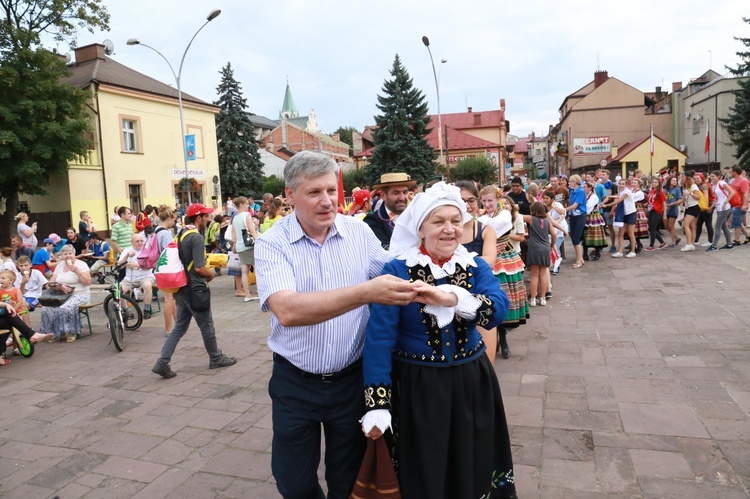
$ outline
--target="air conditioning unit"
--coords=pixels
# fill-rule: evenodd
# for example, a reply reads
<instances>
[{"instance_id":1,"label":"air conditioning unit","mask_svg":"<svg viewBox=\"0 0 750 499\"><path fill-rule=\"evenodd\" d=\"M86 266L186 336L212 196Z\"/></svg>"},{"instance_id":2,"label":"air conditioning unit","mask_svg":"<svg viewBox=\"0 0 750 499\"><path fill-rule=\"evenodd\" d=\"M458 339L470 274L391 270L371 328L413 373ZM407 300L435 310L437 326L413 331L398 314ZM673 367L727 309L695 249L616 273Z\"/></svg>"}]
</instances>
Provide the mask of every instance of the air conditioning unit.
<instances>
[{"instance_id":1,"label":"air conditioning unit","mask_svg":"<svg viewBox=\"0 0 750 499\"><path fill-rule=\"evenodd\" d=\"M691 113L688 111L689 112L685 112L685 119L689 119L691 117Z\"/></svg>"},{"instance_id":2,"label":"air conditioning unit","mask_svg":"<svg viewBox=\"0 0 750 499\"><path fill-rule=\"evenodd\" d=\"M681 152L685 152L686 150L686 145L684 144L680 144L679 147L679 151Z\"/></svg>"}]
</instances>

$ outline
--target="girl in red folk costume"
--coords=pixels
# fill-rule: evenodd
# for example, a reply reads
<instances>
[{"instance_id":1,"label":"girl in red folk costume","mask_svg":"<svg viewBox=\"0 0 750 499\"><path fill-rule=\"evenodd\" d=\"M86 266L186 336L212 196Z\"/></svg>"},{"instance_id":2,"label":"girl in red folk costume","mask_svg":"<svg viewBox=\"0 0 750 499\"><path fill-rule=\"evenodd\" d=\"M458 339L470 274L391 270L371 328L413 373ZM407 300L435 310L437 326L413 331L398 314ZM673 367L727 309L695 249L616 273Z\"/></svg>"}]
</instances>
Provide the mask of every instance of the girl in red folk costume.
<instances>
[{"instance_id":1,"label":"girl in red folk costume","mask_svg":"<svg viewBox=\"0 0 750 499\"><path fill-rule=\"evenodd\" d=\"M645 251L654 251L654 249L662 249L667 246L660 233L659 228L661 222L667 223L665 211L666 195L664 192L659 178L654 178L651 183L651 188L647 196L648 221L648 225L650 237L650 242L649 246L645 248ZM658 240L660 244L655 247L655 241Z\"/></svg>"},{"instance_id":2,"label":"girl in red folk costume","mask_svg":"<svg viewBox=\"0 0 750 499\"><path fill-rule=\"evenodd\" d=\"M492 271L500 283L500 287L507 295L510 301L509 309L505 320L497 329L499 350L503 358L509 358L511 353L507 340L507 329L514 328L526 323L528 312L527 292L523 280L523 273L525 266L511 239L514 218L523 222L518 214L514 203L509 198L501 199L499 190L495 185L484 187L480 193L486 214L477 220L493 227L497 235L496 247L497 257L492 267Z\"/></svg>"}]
</instances>

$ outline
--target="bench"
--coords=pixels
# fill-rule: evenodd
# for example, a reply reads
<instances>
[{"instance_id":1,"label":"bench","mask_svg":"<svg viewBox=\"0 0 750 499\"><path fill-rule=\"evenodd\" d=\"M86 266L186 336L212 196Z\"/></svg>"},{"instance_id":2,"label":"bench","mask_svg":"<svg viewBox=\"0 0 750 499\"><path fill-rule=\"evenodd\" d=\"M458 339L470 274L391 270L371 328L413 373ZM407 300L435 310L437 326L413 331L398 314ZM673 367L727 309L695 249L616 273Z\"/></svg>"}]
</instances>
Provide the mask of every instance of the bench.
<instances>
[{"instance_id":1,"label":"bench","mask_svg":"<svg viewBox=\"0 0 750 499\"><path fill-rule=\"evenodd\" d=\"M91 303L79 305L78 309L81 316L86 318L87 323L88 327L88 333L85 337L91 336L93 333L91 324L90 319L89 310L95 307L97 307L103 304L103 302L97 302L95 303ZM77 339L83 338L80 332L77 336Z\"/></svg>"}]
</instances>

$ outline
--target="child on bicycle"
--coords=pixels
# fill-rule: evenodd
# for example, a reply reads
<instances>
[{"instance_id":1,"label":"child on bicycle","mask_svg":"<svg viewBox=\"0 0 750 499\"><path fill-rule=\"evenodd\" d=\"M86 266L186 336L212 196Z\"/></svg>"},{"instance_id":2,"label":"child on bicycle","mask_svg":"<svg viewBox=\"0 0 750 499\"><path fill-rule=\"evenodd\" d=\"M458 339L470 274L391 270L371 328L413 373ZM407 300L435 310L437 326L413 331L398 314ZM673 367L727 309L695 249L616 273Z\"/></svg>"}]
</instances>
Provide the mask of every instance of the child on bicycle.
<instances>
[{"instance_id":1,"label":"child on bicycle","mask_svg":"<svg viewBox=\"0 0 750 499\"><path fill-rule=\"evenodd\" d=\"M31 267L31 259L26 256L22 256L17 259L16 265L22 277L18 286L25 301L28 308L28 312L33 312L38 304L39 297L41 296L44 287L48 281L41 272ZM22 317L25 323L30 326L29 315L25 313Z\"/></svg>"},{"instance_id":2,"label":"child on bicycle","mask_svg":"<svg viewBox=\"0 0 750 499\"><path fill-rule=\"evenodd\" d=\"M0 316L2 329L8 329L12 327L18 330L20 334L30 341L35 342L45 335L35 335L35 332L26 324L27 318L19 321L19 317L23 317L28 314L26 303L18 288L14 287L13 284L16 278L15 272L8 270L2 270L0 273ZM1 365L7 364L11 361L4 359L5 351L7 344L9 333L3 333L0 337L0 355ZM15 355L21 354L14 350Z\"/></svg>"}]
</instances>

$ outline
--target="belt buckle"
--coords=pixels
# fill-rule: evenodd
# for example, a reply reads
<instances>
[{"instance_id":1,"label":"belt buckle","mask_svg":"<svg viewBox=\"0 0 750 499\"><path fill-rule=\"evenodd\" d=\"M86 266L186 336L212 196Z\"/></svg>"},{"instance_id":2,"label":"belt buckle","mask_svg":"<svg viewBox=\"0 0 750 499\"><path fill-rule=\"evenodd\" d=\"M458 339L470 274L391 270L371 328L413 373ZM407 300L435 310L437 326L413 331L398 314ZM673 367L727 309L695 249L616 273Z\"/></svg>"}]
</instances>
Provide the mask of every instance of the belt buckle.
<instances>
[{"instance_id":1,"label":"belt buckle","mask_svg":"<svg viewBox=\"0 0 750 499\"><path fill-rule=\"evenodd\" d=\"M336 373L324 373L326 374L321 374L321 378L324 383L330 383L334 381L334 376L335 378Z\"/></svg>"}]
</instances>

